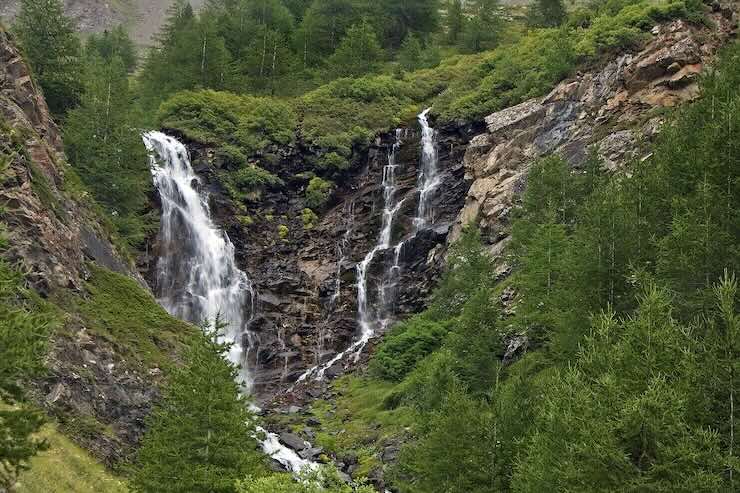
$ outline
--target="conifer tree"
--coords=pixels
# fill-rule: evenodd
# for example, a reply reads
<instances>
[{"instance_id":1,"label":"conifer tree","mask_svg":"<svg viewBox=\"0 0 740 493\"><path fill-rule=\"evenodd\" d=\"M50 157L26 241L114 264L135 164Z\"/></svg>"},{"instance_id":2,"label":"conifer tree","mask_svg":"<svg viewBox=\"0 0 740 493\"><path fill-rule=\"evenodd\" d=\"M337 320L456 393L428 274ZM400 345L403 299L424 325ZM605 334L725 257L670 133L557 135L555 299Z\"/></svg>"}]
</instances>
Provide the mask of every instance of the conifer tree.
<instances>
[{"instance_id":1,"label":"conifer tree","mask_svg":"<svg viewBox=\"0 0 740 493\"><path fill-rule=\"evenodd\" d=\"M132 484L134 491L146 493L192 493L235 492L237 481L251 474L264 475L261 455L256 449L254 417L249 412L236 381L238 370L223 358L229 347L219 342L217 333L224 325L217 320L213 331L206 328L203 337L196 337L187 351L184 366L176 371L164 392L163 399L154 410L148 420L148 431L143 440L133 475Z\"/></svg>"},{"instance_id":2,"label":"conifer tree","mask_svg":"<svg viewBox=\"0 0 740 493\"><path fill-rule=\"evenodd\" d=\"M22 0L20 10L13 29L17 32L25 56L31 67L36 80L43 90L48 105L52 113L58 117L63 117L67 111L78 104L82 87L79 79L81 47L72 22L64 13L64 6L62 0Z\"/></svg>"},{"instance_id":3,"label":"conifer tree","mask_svg":"<svg viewBox=\"0 0 740 493\"><path fill-rule=\"evenodd\" d=\"M563 0L537 0L528 6L527 19L528 25L543 27L557 27L563 23L567 15Z\"/></svg>"},{"instance_id":4,"label":"conifer tree","mask_svg":"<svg viewBox=\"0 0 740 493\"><path fill-rule=\"evenodd\" d=\"M449 43L453 45L457 44L463 29L465 20L463 8L462 0L448 0L447 4L445 21L445 25L447 32L447 39Z\"/></svg>"},{"instance_id":5,"label":"conifer tree","mask_svg":"<svg viewBox=\"0 0 740 493\"><path fill-rule=\"evenodd\" d=\"M52 320L42 313L34 313L23 305L25 295L22 276L5 261L0 258L0 491L12 491L20 473L29 468L29 460L47 446L46 442L34 437L44 423L42 415L25 402L23 389L20 384L25 379L39 376L43 370L42 362L45 351L45 340ZM7 242L0 224L0 249L7 248Z\"/></svg>"},{"instance_id":6,"label":"conifer tree","mask_svg":"<svg viewBox=\"0 0 740 493\"><path fill-rule=\"evenodd\" d=\"M380 60L382 51L373 28L368 22L364 21L362 23L355 25L350 28L334 54L329 59L330 70L335 74L341 77L352 76L359 76L372 71Z\"/></svg>"}]
</instances>

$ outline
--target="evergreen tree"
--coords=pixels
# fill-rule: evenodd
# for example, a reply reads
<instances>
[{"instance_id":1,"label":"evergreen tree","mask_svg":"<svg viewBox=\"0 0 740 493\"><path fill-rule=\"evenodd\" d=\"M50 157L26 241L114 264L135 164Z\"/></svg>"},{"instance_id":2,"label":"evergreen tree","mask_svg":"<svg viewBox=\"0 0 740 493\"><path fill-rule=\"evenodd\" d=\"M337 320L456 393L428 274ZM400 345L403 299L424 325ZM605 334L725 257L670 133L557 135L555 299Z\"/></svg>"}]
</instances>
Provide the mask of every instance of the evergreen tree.
<instances>
[{"instance_id":1,"label":"evergreen tree","mask_svg":"<svg viewBox=\"0 0 740 493\"><path fill-rule=\"evenodd\" d=\"M43 416L25 402L21 381L28 378L40 376L43 371L43 357L45 353L45 341L52 319L38 309L34 310L24 306L26 296L21 275L5 261L0 258L0 491L12 491L20 473L29 468L29 460L47 447L46 441L34 437L44 423ZM0 249L8 248L7 241L0 226Z\"/></svg>"},{"instance_id":2,"label":"evergreen tree","mask_svg":"<svg viewBox=\"0 0 740 493\"><path fill-rule=\"evenodd\" d=\"M127 72L130 73L136 68L137 58L136 49L135 45L122 26L118 26L110 31L106 30L101 34L92 34L88 37L85 48L88 57L93 57L98 56L107 62L112 62L117 57L121 59Z\"/></svg>"},{"instance_id":3,"label":"evergreen tree","mask_svg":"<svg viewBox=\"0 0 740 493\"><path fill-rule=\"evenodd\" d=\"M148 431L142 442L132 480L133 491L149 493L193 493L236 492L236 481L251 474L264 475L261 455L256 449L254 418L249 412L236 381L238 370L223 358L229 348L218 341L217 331L223 328L223 324L216 320L216 332L205 328L205 335L194 340L188 349L184 366L176 371L164 392L163 399L148 418Z\"/></svg>"},{"instance_id":4,"label":"evergreen tree","mask_svg":"<svg viewBox=\"0 0 740 493\"><path fill-rule=\"evenodd\" d=\"M79 76L80 66L81 45L76 35L72 21L64 13L64 6L62 0L22 0L20 10L14 26L19 38L25 56L30 65L36 80L42 89L51 112L57 117L63 117L67 111L78 104L82 88Z\"/></svg>"},{"instance_id":5,"label":"evergreen tree","mask_svg":"<svg viewBox=\"0 0 740 493\"><path fill-rule=\"evenodd\" d=\"M125 65L121 58L117 57L107 60L95 56L88 63L85 73L86 88L81 105L69 113L68 121L64 128L64 138L68 157L82 180L91 191L96 200L106 208L121 235L129 244L136 246L151 232L143 211L148 201L148 193L152 186L147 155L138 130L134 125L136 118Z\"/></svg>"},{"instance_id":6,"label":"evergreen tree","mask_svg":"<svg viewBox=\"0 0 740 493\"><path fill-rule=\"evenodd\" d=\"M545 27L555 27L559 26L565 21L567 14L563 0L537 0L528 7L527 18L527 23L532 26Z\"/></svg>"},{"instance_id":7,"label":"evergreen tree","mask_svg":"<svg viewBox=\"0 0 740 493\"><path fill-rule=\"evenodd\" d=\"M420 67L422 63L423 49L422 45L418 37L413 33L409 33L404 40L398 54L398 60L402 68L408 71L412 71Z\"/></svg>"},{"instance_id":8,"label":"evergreen tree","mask_svg":"<svg viewBox=\"0 0 740 493\"><path fill-rule=\"evenodd\" d=\"M445 25L447 32L447 39L449 43L453 45L457 44L463 30L465 19L462 0L448 0L447 4L445 21Z\"/></svg>"},{"instance_id":9,"label":"evergreen tree","mask_svg":"<svg viewBox=\"0 0 740 493\"><path fill-rule=\"evenodd\" d=\"M382 50L379 44L374 30L370 24L364 21L351 27L335 52L329 59L330 70L339 77L359 76L373 71L381 58Z\"/></svg>"},{"instance_id":10,"label":"evergreen tree","mask_svg":"<svg viewBox=\"0 0 740 493\"><path fill-rule=\"evenodd\" d=\"M384 0L380 3L381 9L380 14L383 19L388 19L383 23L382 38L382 45L388 47L398 47L411 31L424 37L438 29L440 4L438 0Z\"/></svg>"},{"instance_id":11,"label":"evergreen tree","mask_svg":"<svg viewBox=\"0 0 740 493\"><path fill-rule=\"evenodd\" d=\"M499 39L502 23L499 12L499 4L498 0L472 0L466 3L466 19L463 32L462 41L462 47L467 51L475 53L486 50L492 49L499 43Z\"/></svg>"}]
</instances>

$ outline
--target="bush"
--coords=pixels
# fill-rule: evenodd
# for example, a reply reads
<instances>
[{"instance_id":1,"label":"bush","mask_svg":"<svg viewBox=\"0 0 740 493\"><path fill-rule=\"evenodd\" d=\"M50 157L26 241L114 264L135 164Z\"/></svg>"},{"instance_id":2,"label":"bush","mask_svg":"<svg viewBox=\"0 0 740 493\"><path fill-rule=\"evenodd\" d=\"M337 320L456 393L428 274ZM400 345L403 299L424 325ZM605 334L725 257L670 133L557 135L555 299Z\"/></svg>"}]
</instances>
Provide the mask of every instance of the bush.
<instances>
[{"instance_id":1,"label":"bush","mask_svg":"<svg viewBox=\"0 0 740 493\"><path fill-rule=\"evenodd\" d=\"M374 355L370 363L370 369L374 376L385 380L396 381L402 380L408 373L412 371L418 362L440 347L442 341L449 329L448 325L428 320L417 316L399 324L386 336Z\"/></svg>"},{"instance_id":2,"label":"bush","mask_svg":"<svg viewBox=\"0 0 740 493\"><path fill-rule=\"evenodd\" d=\"M274 98L258 97L208 90L202 91L183 91L176 94L162 104L157 114L158 122L164 127L177 130L190 139L222 148L234 146L247 155L252 155L271 145L286 145L292 143L297 122L295 114L288 103Z\"/></svg>"},{"instance_id":3,"label":"bush","mask_svg":"<svg viewBox=\"0 0 740 493\"><path fill-rule=\"evenodd\" d=\"M320 209L328 202L334 187L334 183L323 179L319 177L313 177L310 181L305 194L307 206L312 209Z\"/></svg>"},{"instance_id":4,"label":"bush","mask_svg":"<svg viewBox=\"0 0 740 493\"><path fill-rule=\"evenodd\" d=\"M301 216L303 224L305 230L310 230L314 228L317 221L318 221L318 217L310 208L306 208L302 210Z\"/></svg>"},{"instance_id":5,"label":"bush","mask_svg":"<svg viewBox=\"0 0 740 493\"><path fill-rule=\"evenodd\" d=\"M278 226L278 235L281 240L286 240L289 234L289 229L286 225L282 224Z\"/></svg>"},{"instance_id":6,"label":"bush","mask_svg":"<svg viewBox=\"0 0 740 493\"><path fill-rule=\"evenodd\" d=\"M220 174L223 184L233 199L243 201L247 200L251 201L258 200L265 188L282 186L284 183L281 179L269 172L255 165L247 165L233 172L223 172Z\"/></svg>"}]
</instances>

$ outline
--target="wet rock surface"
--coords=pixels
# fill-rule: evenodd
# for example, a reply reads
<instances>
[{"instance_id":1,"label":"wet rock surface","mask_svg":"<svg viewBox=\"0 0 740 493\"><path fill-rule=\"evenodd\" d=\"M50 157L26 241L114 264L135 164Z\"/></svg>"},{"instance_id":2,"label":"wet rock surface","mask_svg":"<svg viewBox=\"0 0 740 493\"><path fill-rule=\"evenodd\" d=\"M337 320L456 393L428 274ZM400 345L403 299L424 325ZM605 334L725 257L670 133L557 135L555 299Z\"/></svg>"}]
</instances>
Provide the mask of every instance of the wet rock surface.
<instances>
[{"instance_id":1,"label":"wet rock surface","mask_svg":"<svg viewBox=\"0 0 740 493\"><path fill-rule=\"evenodd\" d=\"M327 362L351 345L359 335L357 316L357 265L377 242L382 216L382 173L395 139L395 133L383 134L365 150L356 153L352 171L336 180L337 186L327 207L318 212L319 219L310 229L304 226L301 213L306 206L304 197L307 181L295 177L308 169L303 157L312 151L300 147L274 150L281 160L271 170L288 184L280 190L266 190L259 202L234 203L221 188L214 174L220 166L211 150L194 143L189 146L194 167L201 175L209 193L212 215L234 243L238 263L254 283L257 291L257 310L249 328L257 335L257 342L250 350L250 369L255 381L254 393L262 405L273 400L272 407L321 395L325 383L313 382L293 388L293 384L308 369ZM393 227L391 244L407 239L400 256L401 276L392 311L399 318L421 310L441 271L449 232L463 203L468 188L462 158L472 131L453 127L438 130L439 167L443 172L443 181L433 199L434 219L432 226L413 237L413 220L418 202L417 175L421 152L419 127L413 122L401 132L402 143L397 156L398 197L405 199ZM394 260L394 251L390 249L378 253L369 270L369 283L375 285ZM356 361L349 356L326 369L325 377L330 380L342 374ZM156 262L148 262L147 276L156 291ZM157 257L157 241L153 238L149 250L153 259ZM288 235L281 239L277 230L281 226L288 227ZM370 292L370 303L376 302L377 292ZM240 222L240 217L249 216L251 224Z\"/></svg>"}]
</instances>

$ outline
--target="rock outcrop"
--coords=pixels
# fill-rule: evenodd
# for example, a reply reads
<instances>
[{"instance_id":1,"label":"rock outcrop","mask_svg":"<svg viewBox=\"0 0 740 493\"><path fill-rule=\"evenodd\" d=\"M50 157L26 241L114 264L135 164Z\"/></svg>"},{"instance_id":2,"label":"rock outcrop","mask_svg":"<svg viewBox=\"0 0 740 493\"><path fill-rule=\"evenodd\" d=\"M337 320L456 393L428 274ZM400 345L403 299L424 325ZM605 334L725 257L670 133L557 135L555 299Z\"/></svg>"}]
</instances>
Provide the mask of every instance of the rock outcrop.
<instances>
[{"instance_id":1,"label":"rock outcrop","mask_svg":"<svg viewBox=\"0 0 740 493\"><path fill-rule=\"evenodd\" d=\"M525 189L528 169L539 157L551 154L560 155L575 168L583 165L591 152L595 152L609 171L617 171L631 160L641 158L645 144L650 142L658 132L664 120L661 110L690 101L698 95L698 76L727 38L734 36L738 21L732 9L719 7L710 15L711 28L692 25L680 20L652 28L652 39L637 53L623 53L600 69L578 74L573 78L562 82L544 97L532 99L490 115L485 119L487 131L473 138L465 154L466 178L471 181L471 187L449 240L457 239L464 224L479 225L495 256L501 254L507 242L510 212Z\"/></svg>"},{"instance_id":2,"label":"rock outcrop","mask_svg":"<svg viewBox=\"0 0 740 493\"><path fill-rule=\"evenodd\" d=\"M14 45L12 37L0 27L0 225L9 241L9 248L0 253L6 259L19 266L31 288L43 297L53 300L85 299L85 282L91 277L91 262L137 279L143 291L145 283L134 267L117 252L101 219L90 205L86 192L78 191L67 175L72 172L65 160L59 129L51 118L42 94L34 85L28 68ZM46 357L47 375L31 384L37 402L60 421L69 434L106 463L112 465L126 457L143 432L143 420L157 395L158 374L143 374L123 359L111 340L89 331L74 313L65 313L51 339Z\"/></svg>"},{"instance_id":3,"label":"rock outcrop","mask_svg":"<svg viewBox=\"0 0 740 493\"><path fill-rule=\"evenodd\" d=\"M42 94L35 87L28 68L15 47L9 34L0 28L0 123L2 130L0 137L1 154L6 166L0 188L0 198L4 211L0 219L6 224L11 247L5 256L21 263L32 286L41 294L47 294L57 288L81 289L83 281L89 275L84 263L91 259L110 269L134 276L139 276L116 252L110 240L110 234L100 224L100 220L85 204L86 196L73 197L74 193L69 183L65 183L65 174L69 169L63 153L60 131L50 115Z\"/></svg>"}]
</instances>

